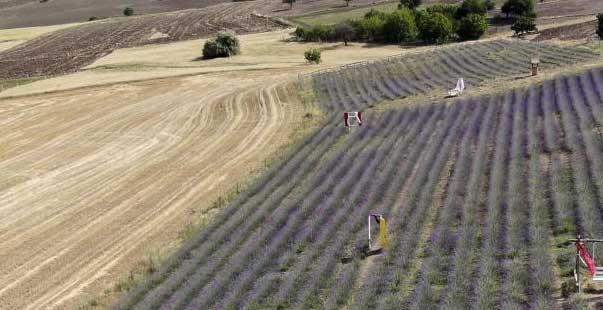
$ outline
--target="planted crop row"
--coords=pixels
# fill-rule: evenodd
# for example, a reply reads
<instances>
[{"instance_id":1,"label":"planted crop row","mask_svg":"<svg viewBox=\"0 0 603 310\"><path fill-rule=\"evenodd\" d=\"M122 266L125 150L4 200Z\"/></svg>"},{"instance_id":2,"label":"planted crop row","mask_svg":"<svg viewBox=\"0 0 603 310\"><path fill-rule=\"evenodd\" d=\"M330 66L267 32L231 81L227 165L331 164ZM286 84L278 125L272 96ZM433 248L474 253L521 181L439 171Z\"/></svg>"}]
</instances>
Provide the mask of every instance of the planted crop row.
<instances>
[{"instance_id":1,"label":"planted crop row","mask_svg":"<svg viewBox=\"0 0 603 310\"><path fill-rule=\"evenodd\" d=\"M320 103L326 110L359 110L382 101L422 94L435 90L453 89L458 78L464 78L468 88L478 86L486 81L499 78L530 74L530 62L532 57L539 55L541 68L545 70L560 66L564 66L596 57L595 53L586 49L561 47L550 44L502 40L438 48L427 57L423 54L413 54L390 58L372 63L345 67L339 70L314 74L315 86L320 95Z\"/></svg>"},{"instance_id":2,"label":"planted crop row","mask_svg":"<svg viewBox=\"0 0 603 310\"><path fill-rule=\"evenodd\" d=\"M603 70L591 70L576 76L564 76L537 86L482 98L463 98L449 104L439 103L367 113L364 126L348 131L342 126L339 113L335 113L286 160L276 166L220 214L217 220L191 240L151 277L118 303L118 309L245 309L272 308L330 309L481 308L549 308L555 306L555 262L563 271L567 266L563 251L553 253L554 241L577 233L601 238L603 215L603 140L601 112L603 107ZM365 258L362 250L366 245L366 218L369 213L382 213L389 221L389 246L381 256ZM364 89L367 100L376 95L375 90L389 91L395 87L396 81L375 82L356 79L347 89ZM371 72L384 75L367 67L359 73L346 73L350 79ZM344 98L343 93L325 92L326 98ZM327 76L317 76L336 84L342 81Z\"/></svg>"}]
</instances>

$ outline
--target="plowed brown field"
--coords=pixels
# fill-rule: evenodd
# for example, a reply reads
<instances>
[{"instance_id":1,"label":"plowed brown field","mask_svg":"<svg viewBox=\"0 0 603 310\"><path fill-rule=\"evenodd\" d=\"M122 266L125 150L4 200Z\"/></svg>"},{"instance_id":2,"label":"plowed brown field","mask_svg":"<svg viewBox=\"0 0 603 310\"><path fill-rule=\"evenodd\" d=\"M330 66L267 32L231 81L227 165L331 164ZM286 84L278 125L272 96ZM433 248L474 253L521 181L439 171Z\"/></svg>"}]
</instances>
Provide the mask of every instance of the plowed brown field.
<instances>
[{"instance_id":1,"label":"plowed brown field","mask_svg":"<svg viewBox=\"0 0 603 310\"><path fill-rule=\"evenodd\" d=\"M226 3L202 9L97 22L69 28L41 36L0 53L0 80L64 74L73 72L110 53L115 49L149 44L179 41L207 37L219 31L229 29L241 34L274 30L284 26L271 19L252 14L257 3Z\"/></svg>"}]
</instances>

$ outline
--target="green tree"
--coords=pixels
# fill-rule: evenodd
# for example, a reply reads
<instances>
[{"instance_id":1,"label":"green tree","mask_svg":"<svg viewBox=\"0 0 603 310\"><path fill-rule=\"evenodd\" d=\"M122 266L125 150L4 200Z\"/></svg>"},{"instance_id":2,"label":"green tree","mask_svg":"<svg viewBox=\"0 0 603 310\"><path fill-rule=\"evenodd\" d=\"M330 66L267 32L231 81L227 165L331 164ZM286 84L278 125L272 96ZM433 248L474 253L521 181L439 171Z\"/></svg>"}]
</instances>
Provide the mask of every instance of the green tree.
<instances>
[{"instance_id":1,"label":"green tree","mask_svg":"<svg viewBox=\"0 0 603 310\"><path fill-rule=\"evenodd\" d=\"M210 59L220 57L229 57L240 53L240 45L239 40L236 36L234 32L219 32L215 38L209 39L205 42L203 49L203 59Z\"/></svg>"},{"instance_id":2,"label":"green tree","mask_svg":"<svg viewBox=\"0 0 603 310\"><path fill-rule=\"evenodd\" d=\"M464 0L460 6L457 12L456 16L459 20L460 19L469 15L470 14L486 14L487 12L487 8L486 4L484 0Z\"/></svg>"},{"instance_id":3,"label":"green tree","mask_svg":"<svg viewBox=\"0 0 603 310\"><path fill-rule=\"evenodd\" d=\"M321 53L320 49L314 48L313 48L306 51L305 50L304 56L306 60L310 63L314 63L319 64L321 61Z\"/></svg>"},{"instance_id":4,"label":"green tree","mask_svg":"<svg viewBox=\"0 0 603 310\"><path fill-rule=\"evenodd\" d=\"M132 16L134 13L134 9L130 7L126 7L123 12L124 15L127 16Z\"/></svg>"},{"instance_id":5,"label":"green tree","mask_svg":"<svg viewBox=\"0 0 603 310\"><path fill-rule=\"evenodd\" d=\"M441 4L439 3L426 7L426 11L431 14L436 13L441 13L446 16L450 18L454 18L458 15L457 14L459 7L459 5L453 4Z\"/></svg>"},{"instance_id":6,"label":"green tree","mask_svg":"<svg viewBox=\"0 0 603 310\"><path fill-rule=\"evenodd\" d=\"M403 8L405 7L413 10L420 6L422 2L422 0L400 0L399 8Z\"/></svg>"},{"instance_id":7,"label":"green tree","mask_svg":"<svg viewBox=\"0 0 603 310\"><path fill-rule=\"evenodd\" d=\"M457 33L460 39L465 40L474 40L478 39L487 31L488 27L488 21L485 15L477 14L470 14L460 20L459 27Z\"/></svg>"},{"instance_id":8,"label":"green tree","mask_svg":"<svg viewBox=\"0 0 603 310\"><path fill-rule=\"evenodd\" d=\"M391 43L398 43L410 41L415 39L417 35L417 28L413 13L407 8L403 8L388 14L383 25L383 37L386 42Z\"/></svg>"},{"instance_id":9,"label":"green tree","mask_svg":"<svg viewBox=\"0 0 603 310\"><path fill-rule=\"evenodd\" d=\"M507 17L512 16L535 16L534 5L534 0L507 0L501 8L501 11L507 15Z\"/></svg>"},{"instance_id":10,"label":"green tree","mask_svg":"<svg viewBox=\"0 0 603 310\"><path fill-rule=\"evenodd\" d=\"M361 40L368 41L381 41L383 32L384 18L380 17L380 15L373 15L373 16L356 21L352 23L352 24L355 29L356 37Z\"/></svg>"},{"instance_id":11,"label":"green tree","mask_svg":"<svg viewBox=\"0 0 603 310\"><path fill-rule=\"evenodd\" d=\"M598 24L596 32L600 40L603 40L603 13L599 13L597 16Z\"/></svg>"},{"instance_id":12,"label":"green tree","mask_svg":"<svg viewBox=\"0 0 603 310\"><path fill-rule=\"evenodd\" d=\"M417 19L417 24L419 32L419 37L424 41L430 43L439 43L447 41L452 35L454 31L453 30L454 28L451 19L440 13L435 13L431 14L426 12L420 15Z\"/></svg>"},{"instance_id":13,"label":"green tree","mask_svg":"<svg viewBox=\"0 0 603 310\"><path fill-rule=\"evenodd\" d=\"M537 31L537 27L536 25L535 18L530 16L522 16L512 25L511 29L518 35L522 35L525 33L531 32L533 31Z\"/></svg>"},{"instance_id":14,"label":"green tree","mask_svg":"<svg viewBox=\"0 0 603 310\"><path fill-rule=\"evenodd\" d=\"M344 41L344 45L347 46L349 41L353 39L355 34L355 30L350 24L348 21L343 21L345 22L341 22L335 26L334 33L335 37L339 40L343 40Z\"/></svg>"}]
</instances>

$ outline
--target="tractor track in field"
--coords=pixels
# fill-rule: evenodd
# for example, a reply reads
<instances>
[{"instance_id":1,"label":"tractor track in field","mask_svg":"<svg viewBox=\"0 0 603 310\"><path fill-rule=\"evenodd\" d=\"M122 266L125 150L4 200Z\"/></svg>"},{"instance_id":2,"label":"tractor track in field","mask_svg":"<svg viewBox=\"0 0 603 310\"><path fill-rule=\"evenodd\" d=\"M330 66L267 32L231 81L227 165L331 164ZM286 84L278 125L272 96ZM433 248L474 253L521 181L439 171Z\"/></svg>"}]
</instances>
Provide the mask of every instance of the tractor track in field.
<instances>
[{"instance_id":1,"label":"tractor track in field","mask_svg":"<svg viewBox=\"0 0 603 310\"><path fill-rule=\"evenodd\" d=\"M172 244L190 214L209 208L212 202L252 171L259 168L264 158L286 143L295 115L302 113L302 106L282 101L283 85L252 82L243 83L227 82L220 85L208 78L193 77L167 81L141 83L82 91L71 91L58 95L4 100L0 106L2 129L0 154L0 199L4 202L0 208L0 271L0 309L30 309L74 307L82 303L81 297L100 288L105 289L119 274L124 274L151 249Z\"/></svg>"}]
</instances>

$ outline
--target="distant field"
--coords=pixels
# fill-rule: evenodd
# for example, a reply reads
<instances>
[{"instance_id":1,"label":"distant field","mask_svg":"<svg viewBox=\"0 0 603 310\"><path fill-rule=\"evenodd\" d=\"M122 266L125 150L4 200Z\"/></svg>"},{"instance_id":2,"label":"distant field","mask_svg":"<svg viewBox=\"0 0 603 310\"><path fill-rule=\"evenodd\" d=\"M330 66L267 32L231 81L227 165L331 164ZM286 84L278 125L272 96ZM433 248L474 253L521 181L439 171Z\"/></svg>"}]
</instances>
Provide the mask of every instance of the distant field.
<instances>
[{"instance_id":1,"label":"distant field","mask_svg":"<svg viewBox=\"0 0 603 310\"><path fill-rule=\"evenodd\" d=\"M518 78L530 76L530 60L533 55L540 54L540 70L547 70L565 66L584 61L595 59L599 55L588 49L582 49L562 47L550 44L536 44L519 41L497 40L487 42L459 45L437 49L427 57L425 53L399 56L366 64L353 65L337 70L314 74L315 85L321 107L330 110L358 110L385 100L392 100L420 94L427 94L438 90L440 94L445 94L447 90L453 88L458 78L463 78L468 89L475 88L485 82L508 77Z\"/></svg>"},{"instance_id":2,"label":"distant field","mask_svg":"<svg viewBox=\"0 0 603 310\"><path fill-rule=\"evenodd\" d=\"M305 25L328 24L335 24L345 20L352 19L361 18L368 12L373 9L386 12L395 10L398 6L398 2L390 2L366 7L347 9L343 9L330 13L323 13L300 16L289 18L294 22Z\"/></svg>"},{"instance_id":3,"label":"distant field","mask_svg":"<svg viewBox=\"0 0 603 310\"><path fill-rule=\"evenodd\" d=\"M136 14L145 14L172 11L195 8L202 8L219 3L230 2L229 0L131 0L126 2L119 0L51 0L42 3L37 0L13 0L0 2L0 29L5 28L15 28L52 25L87 21L92 16L101 17L122 16L123 9L128 6L134 8Z\"/></svg>"},{"instance_id":4,"label":"distant field","mask_svg":"<svg viewBox=\"0 0 603 310\"><path fill-rule=\"evenodd\" d=\"M43 35L0 53L0 79L14 79L63 74L73 72L110 53L115 49L150 44L204 38L222 30L229 29L241 34L274 30L284 26L271 19L250 14L257 4L247 3L227 3L202 9L118 19L88 23Z\"/></svg>"}]
</instances>

